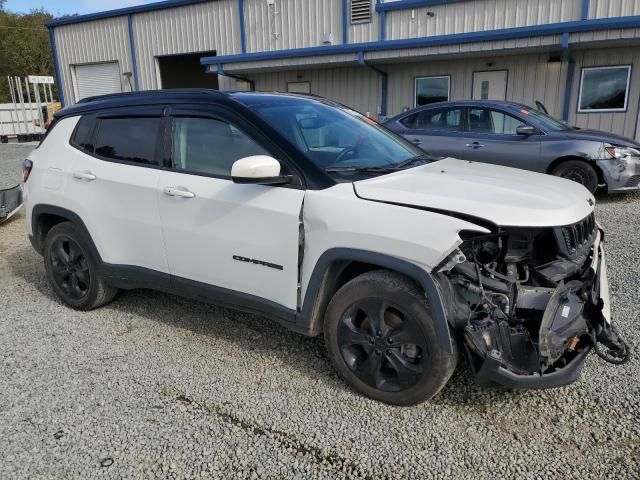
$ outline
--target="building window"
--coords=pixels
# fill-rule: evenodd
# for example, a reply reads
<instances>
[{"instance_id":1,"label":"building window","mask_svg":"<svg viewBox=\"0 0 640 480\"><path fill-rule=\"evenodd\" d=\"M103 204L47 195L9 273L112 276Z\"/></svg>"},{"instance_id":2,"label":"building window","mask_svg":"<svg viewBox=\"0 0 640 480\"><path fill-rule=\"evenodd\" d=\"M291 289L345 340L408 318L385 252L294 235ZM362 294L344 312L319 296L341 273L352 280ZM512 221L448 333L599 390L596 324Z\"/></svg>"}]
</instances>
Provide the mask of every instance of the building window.
<instances>
[{"instance_id":1,"label":"building window","mask_svg":"<svg viewBox=\"0 0 640 480\"><path fill-rule=\"evenodd\" d=\"M419 106L442 101L448 101L450 96L450 76L436 76L434 77L420 77L415 79L415 106Z\"/></svg>"},{"instance_id":2,"label":"building window","mask_svg":"<svg viewBox=\"0 0 640 480\"><path fill-rule=\"evenodd\" d=\"M306 81L307 82L287 82L287 93L298 93L309 94L311 93L310 82Z\"/></svg>"},{"instance_id":3,"label":"building window","mask_svg":"<svg viewBox=\"0 0 640 480\"><path fill-rule=\"evenodd\" d=\"M351 10L350 14L351 20L351 24L371 23L371 0L351 0Z\"/></svg>"},{"instance_id":4,"label":"building window","mask_svg":"<svg viewBox=\"0 0 640 480\"><path fill-rule=\"evenodd\" d=\"M579 99L578 113L595 112L607 112L626 111L628 100L628 94L631 71L631 66L613 66L611 67L598 67L584 68L582 71Z\"/></svg>"}]
</instances>

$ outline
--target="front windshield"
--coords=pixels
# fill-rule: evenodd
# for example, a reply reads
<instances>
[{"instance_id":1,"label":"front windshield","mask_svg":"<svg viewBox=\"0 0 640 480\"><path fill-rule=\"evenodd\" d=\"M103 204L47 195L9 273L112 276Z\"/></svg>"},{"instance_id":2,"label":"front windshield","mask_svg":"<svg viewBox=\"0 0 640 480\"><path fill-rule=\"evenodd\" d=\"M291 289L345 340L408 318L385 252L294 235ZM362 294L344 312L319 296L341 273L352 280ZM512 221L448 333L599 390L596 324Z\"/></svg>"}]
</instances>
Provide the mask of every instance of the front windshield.
<instances>
[{"instance_id":1,"label":"front windshield","mask_svg":"<svg viewBox=\"0 0 640 480\"><path fill-rule=\"evenodd\" d=\"M315 164L322 169L337 171L344 169L390 169L417 157L426 156L425 152L379 125L371 119L352 110L315 99L272 96L263 102L250 102L249 107L298 148Z\"/></svg>"},{"instance_id":2,"label":"front windshield","mask_svg":"<svg viewBox=\"0 0 640 480\"><path fill-rule=\"evenodd\" d=\"M560 131L567 130L568 126L562 122L536 109L529 107L522 106L518 108L521 113L532 118L545 130L556 131Z\"/></svg>"}]
</instances>

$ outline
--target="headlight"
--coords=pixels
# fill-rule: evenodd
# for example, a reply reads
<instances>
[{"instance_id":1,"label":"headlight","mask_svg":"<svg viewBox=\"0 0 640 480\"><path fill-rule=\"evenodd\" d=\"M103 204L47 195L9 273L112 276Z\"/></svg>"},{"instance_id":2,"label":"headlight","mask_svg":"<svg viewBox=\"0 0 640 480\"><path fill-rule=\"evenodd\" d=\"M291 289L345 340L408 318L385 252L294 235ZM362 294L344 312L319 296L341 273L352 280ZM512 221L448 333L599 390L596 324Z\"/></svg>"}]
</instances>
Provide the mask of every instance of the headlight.
<instances>
[{"instance_id":1,"label":"headlight","mask_svg":"<svg viewBox=\"0 0 640 480\"><path fill-rule=\"evenodd\" d=\"M640 150L630 147L626 147L610 145L605 147L605 149L610 156L614 159L624 159L630 157L640 157Z\"/></svg>"}]
</instances>

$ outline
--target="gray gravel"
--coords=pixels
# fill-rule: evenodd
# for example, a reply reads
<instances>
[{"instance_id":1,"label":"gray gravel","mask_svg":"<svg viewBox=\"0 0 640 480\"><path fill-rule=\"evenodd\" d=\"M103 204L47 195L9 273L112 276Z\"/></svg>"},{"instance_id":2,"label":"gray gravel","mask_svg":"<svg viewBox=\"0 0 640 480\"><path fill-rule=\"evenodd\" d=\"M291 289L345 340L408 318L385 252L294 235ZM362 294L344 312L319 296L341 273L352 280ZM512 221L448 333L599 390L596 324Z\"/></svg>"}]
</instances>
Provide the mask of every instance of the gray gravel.
<instances>
[{"instance_id":1,"label":"gray gravel","mask_svg":"<svg viewBox=\"0 0 640 480\"><path fill-rule=\"evenodd\" d=\"M582 378L572 386L554 390L517 392L476 387L468 371L462 365L436 400L411 408L394 408L359 396L337 379L327 359L321 339L307 339L287 331L266 319L148 291L123 292L109 307L83 314L64 307L55 299L45 280L41 258L28 246L23 213L0 228L0 478L154 478L444 478L638 478L640 474L640 361L638 355L625 367L613 367L590 355ZM615 319L621 332L636 349L640 346L639 322L640 248L640 195L601 199L596 212L607 231L607 246ZM18 165L26 152L0 145L0 172L11 171L10 158Z\"/></svg>"}]
</instances>

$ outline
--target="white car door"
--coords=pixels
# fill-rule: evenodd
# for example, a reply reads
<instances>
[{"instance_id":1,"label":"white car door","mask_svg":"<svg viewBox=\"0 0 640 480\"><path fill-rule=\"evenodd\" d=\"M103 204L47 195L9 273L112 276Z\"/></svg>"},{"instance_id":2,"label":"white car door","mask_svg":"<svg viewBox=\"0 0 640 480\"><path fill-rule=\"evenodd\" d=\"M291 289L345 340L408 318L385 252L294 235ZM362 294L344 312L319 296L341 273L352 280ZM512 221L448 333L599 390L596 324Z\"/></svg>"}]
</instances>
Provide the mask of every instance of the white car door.
<instances>
[{"instance_id":1,"label":"white car door","mask_svg":"<svg viewBox=\"0 0 640 480\"><path fill-rule=\"evenodd\" d=\"M162 108L156 107L137 111L133 116L122 110L104 112L95 117L88 116L81 119L70 144L66 147L73 162L70 178L65 187L65 197L73 200L74 204L68 208L80 216L89 231L104 262L116 266L133 266L168 273L168 266L162 241L162 235L157 200L157 191L160 171L158 167L162 160Z\"/></svg>"},{"instance_id":2,"label":"white car door","mask_svg":"<svg viewBox=\"0 0 640 480\"><path fill-rule=\"evenodd\" d=\"M265 140L252 138L236 124L243 122L224 112L194 108L172 109L172 128L171 145L166 148L171 152L173 169L161 172L158 197L165 246L173 285L179 290L192 289L196 292L208 291L231 304L245 303L249 306L267 300L292 311L297 305L299 224L305 190L294 186L271 186L234 183L230 177L231 166L237 159L258 154L277 156L265 147Z\"/></svg>"}]
</instances>

